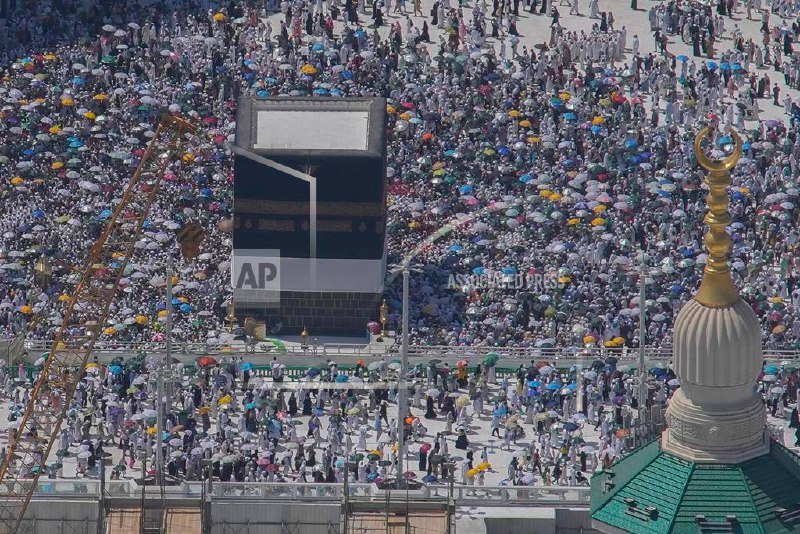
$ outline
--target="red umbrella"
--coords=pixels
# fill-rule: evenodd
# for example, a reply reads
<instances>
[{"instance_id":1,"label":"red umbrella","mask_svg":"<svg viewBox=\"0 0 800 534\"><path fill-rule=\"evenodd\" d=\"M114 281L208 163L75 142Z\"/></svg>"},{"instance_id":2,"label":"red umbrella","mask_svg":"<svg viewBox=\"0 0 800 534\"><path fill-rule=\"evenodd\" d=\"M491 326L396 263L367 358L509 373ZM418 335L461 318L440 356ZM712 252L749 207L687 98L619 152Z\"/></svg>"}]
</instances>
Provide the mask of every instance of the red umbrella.
<instances>
[{"instance_id":1,"label":"red umbrella","mask_svg":"<svg viewBox=\"0 0 800 534\"><path fill-rule=\"evenodd\" d=\"M412 472L413 471L408 471L402 474L405 479L413 479L417 477L416 473Z\"/></svg>"},{"instance_id":2,"label":"red umbrella","mask_svg":"<svg viewBox=\"0 0 800 534\"><path fill-rule=\"evenodd\" d=\"M201 367L207 367L217 365L217 360L210 356L201 356L196 359L196 364Z\"/></svg>"},{"instance_id":3,"label":"red umbrella","mask_svg":"<svg viewBox=\"0 0 800 534\"><path fill-rule=\"evenodd\" d=\"M427 443L424 443L420 448L420 452L424 454L426 454L430 451L432 447L431 444Z\"/></svg>"},{"instance_id":4,"label":"red umbrella","mask_svg":"<svg viewBox=\"0 0 800 534\"><path fill-rule=\"evenodd\" d=\"M278 468L279 467L275 464L270 464L266 466L267 473L268 472L272 473L277 472Z\"/></svg>"}]
</instances>

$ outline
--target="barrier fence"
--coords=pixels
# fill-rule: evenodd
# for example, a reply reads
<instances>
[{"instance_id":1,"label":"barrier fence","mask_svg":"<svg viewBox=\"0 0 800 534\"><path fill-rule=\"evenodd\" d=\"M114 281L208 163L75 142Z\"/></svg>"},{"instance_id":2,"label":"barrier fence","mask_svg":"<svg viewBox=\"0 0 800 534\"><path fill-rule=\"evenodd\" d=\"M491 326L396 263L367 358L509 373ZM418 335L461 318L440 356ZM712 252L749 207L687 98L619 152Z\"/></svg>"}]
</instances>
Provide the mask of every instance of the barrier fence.
<instances>
[{"instance_id":1,"label":"barrier fence","mask_svg":"<svg viewBox=\"0 0 800 534\"><path fill-rule=\"evenodd\" d=\"M454 501L460 506L557 505L588 506L590 498L590 488L582 486L556 486L542 487L520 486L474 486L455 484L452 488ZM213 502L250 500L267 502L310 501L330 504L343 502L346 490L344 484L303 484L268 482L254 483L214 482L205 494ZM447 500L452 489L446 484L425 485L419 490L381 490L376 484L352 483L347 486L349 498L361 501L386 502L387 496L401 500ZM100 496L100 481L87 479L78 480L39 480L34 499L39 500L53 499L98 500ZM105 498L141 498L143 488L133 481L109 481L105 483ZM185 482L177 486L164 487L166 499L200 499L204 497L203 482ZM146 486L145 495L160 499L161 491L159 486Z\"/></svg>"},{"instance_id":2,"label":"barrier fence","mask_svg":"<svg viewBox=\"0 0 800 534\"><path fill-rule=\"evenodd\" d=\"M408 355L410 360L426 360L432 358L459 359L481 359L493 352L502 359L524 361L535 359L578 361L590 361L613 356L622 361L636 361L639 356L638 348L626 347L613 348L607 347L507 347L410 345ZM383 356L394 358L399 356L399 346L393 343L361 345L351 344L323 344L304 348L295 344L289 344L279 348L269 343L262 342L254 346L246 346L242 343L226 344L177 343L173 345L173 354L180 359L188 361L198 355L254 355L269 356L273 355L288 356L317 357L322 358L343 356L347 357L377 359ZM153 354L165 353L166 343L155 342L141 343L118 343L100 342L95 347L95 353L114 356L131 355L142 352ZM764 358L770 360L800 360L800 350L764 348ZM29 358L38 358L40 354L52 350L52 341L25 340L25 348ZM672 357L672 347L645 347L645 358L652 361L669 361Z\"/></svg>"}]
</instances>

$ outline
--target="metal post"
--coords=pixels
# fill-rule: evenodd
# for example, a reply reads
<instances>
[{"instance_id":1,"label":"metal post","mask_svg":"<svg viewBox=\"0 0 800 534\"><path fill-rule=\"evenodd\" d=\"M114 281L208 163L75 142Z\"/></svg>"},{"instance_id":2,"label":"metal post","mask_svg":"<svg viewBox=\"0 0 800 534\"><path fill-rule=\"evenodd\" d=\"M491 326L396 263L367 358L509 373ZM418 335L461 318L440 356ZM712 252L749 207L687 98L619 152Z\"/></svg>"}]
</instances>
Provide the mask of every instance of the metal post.
<instances>
[{"instance_id":1,"label":"metal post","mask_svg":"<svg viewBox=\"0 0 800 534\"><path fill-rule=\"evenodd\" d=\"M640 272L639 305L639 378L640 379L638 396L639 404L639 424L644 425L647 412L647 405L646 400L648 396L647 379L647 372L645 362L646 326L646 314L645 310L646 292L646 254L643 248L641 258Z\"/></svg>"},{"instance_id":2,"label":"metal post","mask_svg":"<svg viewBox=\"0 0 800 534\"><path fill-rule=\"evenodd\" d=\"M401 368L399 381L398 402L398 447L397 476L398 488L403 480L405 454L406 450L405 444L404 425L404 421L407 410L407 400L406 377L408 362L409 328L408 324L409 320L409 292L410 272L408 266L403 266L403 273L402 320L402 330L403 334L401 349Z\"/></svg>"},{"instance_id":3,"label":"metal post","mask_svg":"<svg viewBox=\"0 0 800 534\"><path fill-rule=\"evenodd\" d=\"M163 441L163 427L164 423L163 418L163 395L164 397L163 368L157 374L157 391L156 408L157 414L155 443L156 447L156 475L159 486L163 483L163 449L162 445Z\"/></svg>"},{"instance_id":4,"label":"metal post","mask_svg":"<svg viewBox=\"0 0 800 534\"><path fill-rule=\"evenodd\" d=\"M173 286L172 282L173 274L173 260L170 256L167 263L166 279L166 309L167 313L166 320L166 336L164 370L171 370L172 366L171 357L172 340L173 312L172 302L173 296ZM165 410L171 411L171 387L167 387L166 395ZM170 380L172 378L170 373Z\"/></svg>"},{"instance_id":5,"label":"metal post","mask_svg":"<svg viewBox=\"0 0 800 534\"><path fill-rule=\"evenodd\" d=\"M105 458L101 456L99 469L100 473L100 492L98 506L97 534L104 534L104 523L106 499L105 496Z\"/></svg>"}]
</instances>

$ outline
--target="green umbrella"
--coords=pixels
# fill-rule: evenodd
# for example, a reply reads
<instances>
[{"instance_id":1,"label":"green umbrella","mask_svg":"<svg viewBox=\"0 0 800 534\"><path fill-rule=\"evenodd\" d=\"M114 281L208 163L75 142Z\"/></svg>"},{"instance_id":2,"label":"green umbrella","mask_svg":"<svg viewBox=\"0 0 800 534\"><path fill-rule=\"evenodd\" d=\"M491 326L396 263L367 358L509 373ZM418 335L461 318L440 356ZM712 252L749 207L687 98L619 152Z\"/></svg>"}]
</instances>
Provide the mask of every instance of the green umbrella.
<instances>
[{"instance_id":1,"label":"green umbrella","mask_svg":"<svg viewBox=\"0 0 800 534\"><path fill-rule=\"evenodd\" d=\"M499 355L496 353L492 352L492 353L487 354L483 362L484 366L491 367L495 365L499 359Z\"/></svg>"}]
</instances>

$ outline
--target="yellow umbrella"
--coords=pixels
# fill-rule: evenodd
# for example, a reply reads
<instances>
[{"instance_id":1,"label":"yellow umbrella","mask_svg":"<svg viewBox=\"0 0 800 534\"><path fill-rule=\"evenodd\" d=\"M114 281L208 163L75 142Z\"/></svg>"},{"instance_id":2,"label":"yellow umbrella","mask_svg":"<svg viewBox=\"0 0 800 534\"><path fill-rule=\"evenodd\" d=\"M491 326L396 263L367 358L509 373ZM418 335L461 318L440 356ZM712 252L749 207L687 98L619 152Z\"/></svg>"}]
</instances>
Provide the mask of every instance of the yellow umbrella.
<instances>
[{"instance_id":1,"label":"yellow umbrella","mask_svg":"<svg viewBox=\"0 0 800 534\"><path fill-rule=\"evenodd\" d=\"M437 162L433 165L432 169L435 170L439 170L444 168L444 163L442 162Z\"/></svg>"},{"instance_id":2,"label":"yellow umbrella","mask_svg":"<svg viewBox=\"0 0 800 534\"><path fill-rule=\"evenodd\" d=\"M226 395L222 397L221 397L218 402L220 404L227 404L231 402L232 402L232 398L230 395Z\"/></svg>"},{"instance_id":3,"label":"yellow umbrella","mask_svg":"<svg viewBox=\"0 0 800 534\"><path fill-rule=\"evenodd\" d=\"M595 337L591 335L588 335L583 337L583 342L589 344L587 343L592 343L596 342L596 338Z\"/></svg>"},{"instance_id":4,"label":"yellow umbrella","mask_svg":"<svg viewBox=\"0 0 800 534\"><path fill-rule=\"evenodd\" d=\"M207 406L203 406L198 409L198 413L202 415L202 414L206 414L210 412L211 411L209 407Z\"/></svg>"},{"instance_id":5,"label":"yellow umbrella","mask_svg":"<svg viewBox=\"0 0 800 534\"><path fill-rule=\"evenodd\" d=\"M540 137L536 136L531 136L527 138L527 141L531 144L535 144L539 142L540 141Z\"/></svg>"},{"instance_id":6,"label":"yellow umbrella","mask_svg":"<svg viewBox=\"0 0 800 534\"><path fill-rule=\"evenodd\" d=\"M63 167L64 167L64 163L59 161L55 161L51 166L52 171L53 170L57 170Z\"/></svg>"},{"instance_id":7,"label":"yellow umbrella","mask_svg":"<svg viewBox=\"0 0 800 534\"><path fill-rule=\"evenodd\" d=\"M167 310L160 310L157 315L158 315L159 318L162 318L167 317L168 313Z\"/></svg>"},{"instance_id":8,"label":"yellow umbrella","mask_svg":"<svg viewBox=\"0 0 800 534\"><path fill-rule=\"evenodd\" d=\"M739 192L743 194L748 194L750 193L750 189L748 188L741 188L740 187Z\"/></svg>"},{"instance_id":9,"label":"yellow umbrella","mask_svg":"<svg viewBox=\"0 0 800 534\"><path fill-rule=\"evenodd\" d=\"M305 64L301 69L301 73L308 75L313 75L317 73L318 72L317 68L310 64Z\"/></svg>"},{"instance_id":10,"label":"yellow umbrella","mask_svg":"<svg viewBox=\"0 0 800 534\"><path fill-rule=\"evenodd\" d=\"M410 229L415 230L420 229L422 225L418 222L417 221L413 221L408 224L408 225Z\"/></svg>"},{"instance_id":11,"label":"yellow umbrella","mask_svg":"<svg viewBox=\"0 0 800 534\"><path fill-rule=\"evenodd\" d=\"M148 323L148 319L147 317L142 315L138 315L135 319L135 322L140 325L144 325Z\"/></svg>"},{"instance_id":12,"label":"yellow umbrella","mask_svg":"<svg viewBox=\"0 0 800 534\"><path fill-rule=\"evenodd\" d=\"M780 296L776 296L768 299L770 303L782 303L783 301L783 300Z\"/></svg>"},{"instance_id":13,"label":"yellow umbrella","mask_svg":"<svg viewBox=\"0 0 800 534\"><path fill-rule=\"evenodd\" d=\"M558 282L562 284L565 284L571 281L571 278L568 276L562 276L558 278Z\"/></svg>"},{"instance_id":14,"label":"yellow umbrella","mask_svg":"<svg viewBox=\"0 0 800 534\"><path fill-rule=\"evenodd\" d=\"M66 223L70 218L70 216L68 215L63 215L56 218L56 222L62 224Z\"/></svg>"},{"instance_id":15,"label":"yellow umbrella","mask_svg":"<svg viewBox=\"0 0 800 534\"><path fill-rule=\"evenodd\" d=\"M576 225L580 223L580 219L578 218L571 218L567 220L567 224L570 226L572 226Z\"/></svg>"},{"instance_id":16,"label":"yellow umbrella","mask_svg":"<svg viewBox=\"0 0 800 534\"><path fill-rule=\"evenodd\" d=\"M91 112L86 112L84 115L87 119L94 120L96 117L95 113Z\"/></svg>"},{"instance_id":17,"label":"yellow umbrella","mask_svg":"<svg viewBox=\"0 0 800 534\"><path fill-rule=\"evenodd\" d=\"M58 350L62 350L66 348L66 345L61 341L59 341L56 345L56 349Z\"/></svg>"},{"instance_id":18,"label":"yellow umbrella","mask_svg":"<svg viewBox=\"0 0 800 534\"><path fill-rule=\"evenodd\" d=\"M480 471L478 469L474 468L473 469L469 469L467 472L468 477L473 478L471 477L475 477Z\"/></svg>"},{"instance_id":19,"label":"yellow umbrella","mask_svg":"<svg viewBox=\"0 0 800 534\"><path fill-rule=\"evenodd\" d=\"M187 152L182 155L181 158L185 163L189 163L193 161L194 161L195 157L194 154L190 153Z\"/></svg>"},{"instance_id":20,"label":"yellow umbrella","mask_svg":"<svg viewBox=\"0 0 800 534\"><path fill-rule=\"evenodd\" d=\"M20 307L20 312L24 314L31 314L33 311L31 306L25 305Z\"/></svg>"},{"instance_id":21,"label":"yellow umbrella","mask_svg":"<svg viewBox=\"0 0 800 534\"><path fill-rule=\"evenodd\" d=\"M604 346L607 347L614 347L617 345L611 340L604 342Z\"/></svg>"},{"instance_id":22,"label":"yellow umbrella","mask_svg":"<svg viewBox=\"0 0 800 534\"><path fill-rule=\"evenodd\" d=\"M57 59L57 58L58 57L53 54L47 54L43 56L44 59L49 61L53 61Z\"/></svg>"},{"instance_id":23,"label":"yellow umbrella","mask_svg":"<svg viewBox=\"0 0 800 534\"><path fill-rule=\"evenodd\" d=\"M59 302L60 301L63 302L67 302L69 301L71 297L69 295L63 294L58 297Z\"/></svg>"},{"instance_id":24,"label":"yellow umbrella","mask_svg":"<svg viewBox=\"0 0 800 534\"><path fill-rule=\"evenodd\" d=\"M382 456L383 454L381 450L375 449L368 452L368 454L370 454L378 456Z\"/></svg>"},{"instance_id":25,"label":"yellow umbrella","mask_svg":"<svg viewBox=\"0 0 800 534\"><path fill-rule=\"evenodd\" d=\"M598 217L592 220L591 223L592 226L600 226L605 224L606 220Z\"/></svg>"},{"instance_id":26,"label":"yellow umbrella","mask_svg":"<svg viewBox=\"0 0 800 534\"><path fill-rule=\"evenodd\" d=\"M412 116L409 112L405 112L399 115L400 119L404 120L408 120L412 118Z\"/></svg>"},{"instance_id":27,"label":"yellow umbrella","mask_svg":"<svg viewBox=\"0 0 800 534\"><path fill-rule=\"evenodd\" d=\"M73 106L74 104L74 99L67 97L68 98L64 98L61 100L61 104L65 106Z\"/></svg>"},{"instance_id":28,"label":"yellow umbrella","mask_svg":"<svg viewBox=\"0 0 800 534\"><path fill-rule=\"evenodd\" d=\"M14 185L21 185L23 182L24 184L24 179L22 177L18 176L14 176L10 181L11 184Z\"/></svg>"},{"instance_id":29,"label":"yellow umbrella","mask_svg":"<svg viewBox=\"0 0 800 534\"><path fill-rule=\"evenodd\" d=\"M549 197L550 200L556 202L560 201L562 199L562 195L556 192L553 192Z\"/></svg>"},{"instance_id":30,"label":"yellow umbrella","mask_svg":"<svg viewBox=\"0 0 800 534\"><path fill-rule=\"evenodd\" d=\"M508 114L509 116L514 117L518 117L520 116L520 112L517 110L513 109L508 112Z\"/></svg>"},{"instance_id":31,"label":"yellow umbrella","mask_svg":"<svg viewBox=\"0 0 800 534\"><path fill-rule=\"evenodd\" d=\"M91 362L86 365L87 368L98 368L99 366L97 363Z\"/></svg>"},{"instance_id":32,"label":"yellow umbrella","mask_svg":"<svg viewBox=\"0 0 800 534\"><path fill-rule=\"evenodd\" d=\"M625 338L618 336L612 339L615 343L620 344L624 344L625 340Z\"/></svg>"},{"instance_id":33,"label":"yellow umbrella","mask_svg":"<svg viewBox=\"0 0 800 534\"><path fill-rule=\"evenodd\" d=\"M386 107L387 113L392 114L397 112L395 111L397 111L395 107L391 105L387 105L387 109Z\"/></svg>"},{"instance_id":34,"label":"yellow umbrella","mask_svg":"<svg viewBox=\"0 0 800 534\"><path fill-rule=\"evenodd\" d=\"M532 123L528 120L527 119L519 122L519 126L526 128L530 128L532 125Z\"/></svg>"},{"instance_id":35,"label":"yellow umbrella","mask_svg":"<svg viewBox=\"0 0 800 534\"><path fill-rule=\"evenodd\" d=\"M566 92L562 92L558 95L560 99L565 101L569 100L572 96L570 93Z\"/></svg>"},{"instance_id":36,"label":"yellow umbrella","mask_svg":"<svg viewBox=\"0 0 800 534\"><path fill-rule=\"evenodd\" d=\"M219 12L213 15L213 19L218 22L221 22L226 20L226 16L223 13Z\"/></svg>"},{"instance_id":37,"label":"yellow umbrella","mask_svg":"<svg viewBox=\"0 0 800 534\"><path fill-rule=\"evenodd\" d=\"M490 469L491 467L490 463L485 461L483 462L482 462L477 465L477 469L484 471Z\"/></svg>"},{"instance_id":38,"label":"yellow umbrella","mask_svg":"<svg viewBox=\"0 0 800 534\"><path fill-rule=\"evenodd\" d=\"M596 213L600 213L607 210L607 207L604 205L598 205L592 210Z\"/></svg>"},{"instance_id":39,"label":"yellow umbrella","mask_svg":"<svg viewBox=\"0 0 800 534\"><path fill-rule=\"evenodd\" d=\"M60 133L61 131L61 127L57 125L54 125L48 129L49 133L54 134L54 135Z\"/></svg>"},{"instance_id":40,"label":"yellow umbrella","mask_svg":"<svg viewBox=\"0 0 800 534\"><path fill-rule=\"evenodd\" d=\"M106 335L112 335L116 332L114 328L112 327L106 327L105 329L104 327L103 333Z\"/></svg>"},{"instance_id":41,"label":"yellow umbrella","mask_svg":"<svg viewBox=\"0 0 800 534\"><path fill-rule=\"evenodd\" d=\"M154 435L158 432L157 431L156 427L149 427L146 432L150 435Z\"/></svg>"},{"instance_id":42,"label":"yellow umbrella","mask_svg":"<svg viewBox=\"0 0 800 534\"><path fill-rule=\"evenodd\" d=\"M605 118L601 116L597 116L593 118L592 123L595 125L600 125L605 123Z\"/></svg>"},{"instance_id":43,"label":"yellow umbrella","mask_svg":"<svg viewBox=\"0 0 800 534\"><path fill-rule=\"evenodd\" d=\"M399 447L397 443L395 443L392 447L392 451L395 452L397 452L399 449Z\"/></svg>"},{"instance_id":44,"label":"yellow umbrella","mask_svg":"<svg viewBox=\"0 0 800 534\"><path fill-rule=\"evenodd\" d=\"M94 95L93 99L97 101L104 101L108 100L108 95L107 95L103 93L99 93L95 95Z\"/></svg>"},{"instance_id":45,"label":"yellow umbrella","mask_svg":"<svg viewBox=\"0 0 800 534\"><path fill-rule=\"evenodd\" d=\"M194 274L195 279L200 280L205 280L207 279L207 275L204 272L200 271Z\"/></svg>"},{"instance_id":46,"label":"yellow umbrella","mask_svg":"<svg viewBox=\"0 0 800 534\"><path fill-rule=\"evenodd\" d=\"M539 194L540 197L549 198L553 193L553 191L546 189L542 190L541 190Z\"/></svg>"}]
</instances>

